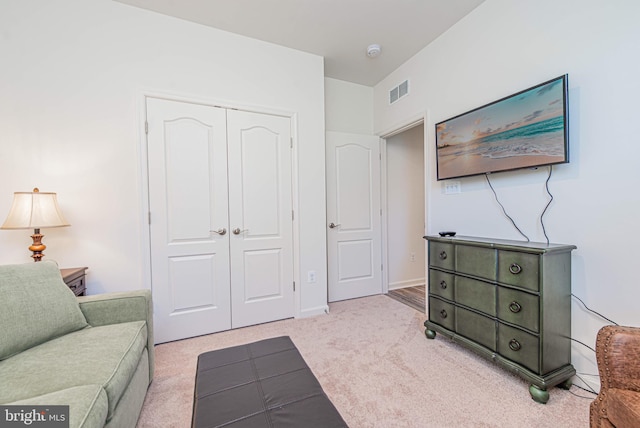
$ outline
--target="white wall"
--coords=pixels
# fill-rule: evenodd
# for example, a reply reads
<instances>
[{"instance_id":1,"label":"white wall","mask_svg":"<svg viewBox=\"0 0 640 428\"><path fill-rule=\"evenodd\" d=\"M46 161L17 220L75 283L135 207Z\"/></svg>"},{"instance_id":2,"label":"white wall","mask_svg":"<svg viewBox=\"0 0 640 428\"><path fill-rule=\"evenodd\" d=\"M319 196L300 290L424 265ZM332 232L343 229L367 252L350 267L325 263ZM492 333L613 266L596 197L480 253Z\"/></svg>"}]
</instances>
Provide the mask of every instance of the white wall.
<instances>
[{"instance_id":1,"label":"white wall","mask_svg":"<svg viewBox=\"0 0 640 428\"><path fill-rule=\"evenodd\" d=\"M327 131L341 132L368 135L373 135L373 88L366 86L330 78L325 78L325 123Z\"/></svg>"},{"instance_id":2,"label":"white wall","mask_svg":"<svg viewBox=\"0 0 640 428\"><path fill-rule=\"evenodd\" d=\"M551 242L576 244L578 248L573 254L572 289L589 306L621 324L640 326L636 239L640 231L640 198L636 187L640 182L637 98L640 94L640 61L637 44L640 39L640 2L633 0L613 0L605 2L593 0L488 0L447 32L374 87L375 132L384 133L411 117L429 112L427 201L430 235L446 228L466 235L513 239L522 239L503 215L483 177L462 179L462 194L444 195L441 182L435 180L433 124L565 73L569 75L571 163L554 167L550 188L555 198L544 219ZM503 203L521 228L534 241L544 241L539 216L548 200L543 187L547 172L546 168L534 172L529 170L492 175L492 180ZM593 346L596 332L605 322L585 310L574 299L572 309L573 337ZM593 352L574 342L572 359L578 373L597 373ZM387 103L387 90L394 83L407 78L411 80L411 95L390 107Z\"/></svg>"},{"instance_id":3,"label":"white wall","mask_svg":"<svg viewBox=\"0 0 640 428\"><path fill-rule=\"evenodd\" d=\"M299 272L316 271L318 276L316 284L301 283L300 305L302 314L321 313L326 306L326 275L323 58L247 38L106 0L60 0L53 2L27 0L2 3L0 14L0 175L0 217L8 213L14 191L27 191L37 186L43 191L56 191L62 209L72 227L45 230L46 258L57 260L62 267L88 266L88 289L90 294L150 287L142 196L141 155L141 94L146 90L177 94L235 106L275 109L296 114L297 148L299 166L298 213L300 240ZM0 236L0 264L29 262L29 231L1 231Z\"/></svg>"},{"instance_id":4,"label":"white wall","mask_svg":"<svg viewBox=\"0 0 640 428\"><path fill-rule=\"evenodd\" d=\"M386 177L388 272L389 289L399 288L425 284L425 241L423 237L425 230L425 194L424 171L424 125L419 125L386 139Z\"/></svg>"}]
</instances>

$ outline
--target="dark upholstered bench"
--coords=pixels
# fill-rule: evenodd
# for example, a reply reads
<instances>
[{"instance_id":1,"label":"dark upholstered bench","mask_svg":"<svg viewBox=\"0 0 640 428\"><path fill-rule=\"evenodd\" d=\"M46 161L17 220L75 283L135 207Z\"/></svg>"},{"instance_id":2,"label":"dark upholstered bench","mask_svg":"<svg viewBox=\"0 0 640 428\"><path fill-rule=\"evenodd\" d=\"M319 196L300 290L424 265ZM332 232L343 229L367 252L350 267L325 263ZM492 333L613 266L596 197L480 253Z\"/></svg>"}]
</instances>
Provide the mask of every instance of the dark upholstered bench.
<instances>
[{"instance_id":1,"label":"dark upholstered bench","mask_svg":"<svg viewBox=\"0 0 640 428\"><path fill-rule=\"evenodd\" d=\"M234 347L204 353L198 356L192 424L192 428L211 428L215 427L246 428L270 427L275 428L326 428L347 426L289 337L283 336Z\"/></svg>"}]
</instances>

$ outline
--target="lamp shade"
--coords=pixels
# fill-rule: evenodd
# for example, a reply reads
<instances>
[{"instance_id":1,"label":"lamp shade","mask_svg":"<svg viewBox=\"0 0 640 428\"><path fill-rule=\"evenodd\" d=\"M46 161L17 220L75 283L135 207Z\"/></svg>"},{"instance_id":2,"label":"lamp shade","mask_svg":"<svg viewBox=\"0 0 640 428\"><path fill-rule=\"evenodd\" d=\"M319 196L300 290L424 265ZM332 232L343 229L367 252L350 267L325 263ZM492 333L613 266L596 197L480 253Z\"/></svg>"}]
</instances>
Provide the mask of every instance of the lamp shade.
<instances>
[{"instance_id":1,"label":"lamp shade","mask_svg":"<svg viewBox=\"0 0 640 428\"><path fill-rule=\"evenodd\" d=\"M0 229L35 229L70 226L63 216L58 205L57 200L56 193L48 192L41 192L36 188L31 192L15 192L13 203L7 218Z\"/></svg>"}]
</instances>

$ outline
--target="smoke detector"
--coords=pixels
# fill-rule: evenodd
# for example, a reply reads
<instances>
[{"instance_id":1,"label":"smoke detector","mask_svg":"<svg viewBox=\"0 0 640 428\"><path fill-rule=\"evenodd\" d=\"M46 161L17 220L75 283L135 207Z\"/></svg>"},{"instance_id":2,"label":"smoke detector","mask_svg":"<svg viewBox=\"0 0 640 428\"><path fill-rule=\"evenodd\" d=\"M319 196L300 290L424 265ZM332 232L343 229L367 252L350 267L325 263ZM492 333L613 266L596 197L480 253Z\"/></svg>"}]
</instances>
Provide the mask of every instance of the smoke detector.
<instances>
[{"instance_id":1,"label":"smoke detector","mask_svg":"<svg viewBox=\"0 0 640 428\"><path fill-rule=\"evenodd\" d=\"M367 51L367 55L372 58L379 56L381 52L381 48L380 45L376 44L372 44L368 46Z\"/></svg>"}]
</instances>

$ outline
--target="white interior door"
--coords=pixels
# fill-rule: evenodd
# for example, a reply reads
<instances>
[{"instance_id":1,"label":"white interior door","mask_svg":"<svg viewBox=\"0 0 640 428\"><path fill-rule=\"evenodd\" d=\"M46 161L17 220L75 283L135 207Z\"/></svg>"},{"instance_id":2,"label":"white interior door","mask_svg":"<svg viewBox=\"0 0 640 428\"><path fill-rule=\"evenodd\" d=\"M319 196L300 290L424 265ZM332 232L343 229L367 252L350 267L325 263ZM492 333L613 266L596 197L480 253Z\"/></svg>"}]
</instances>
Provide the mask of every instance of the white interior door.
<instances>
[{"instance_id":1,"label":"white interior door","mask_svg":"<svg viewBox=\"0 0 640 428\"><path fill-rule=\"evenodd\" d=\"M229 201L230 223L232 322L233 328L292 317L294 313L293 268L293 221L292 216L291 133L290 118L231 110L228 114L229 180Z\"/></svg>"},{"instance_id":2,"label":"white interior door","mask_svg":"<svg viewBox=\"0 0 640 428\"><path fill-rule=\"evenodd\" d=\"M380 143L378 137L364 135L327 132L326 138L327 172L328 267L329 271L328 284L330 302L382 293L380 174Z\"/></svg>"},{"instance_id":3,"label":"white interior door","mask_svg":"<svg viewBox=\"0 0 640 428\"><path fill-rule=\"evenodd\" d=\"M229 329L231 324L229 277L229 233L224 233L228 227L228 216L226 110L214 107L151 98L147 100L148 142L148 163L152 286L155 308L155 336L158 343Z\"/></svg>"}]
</instances>

